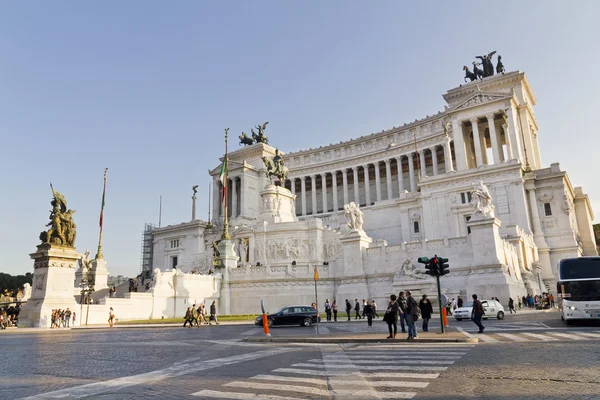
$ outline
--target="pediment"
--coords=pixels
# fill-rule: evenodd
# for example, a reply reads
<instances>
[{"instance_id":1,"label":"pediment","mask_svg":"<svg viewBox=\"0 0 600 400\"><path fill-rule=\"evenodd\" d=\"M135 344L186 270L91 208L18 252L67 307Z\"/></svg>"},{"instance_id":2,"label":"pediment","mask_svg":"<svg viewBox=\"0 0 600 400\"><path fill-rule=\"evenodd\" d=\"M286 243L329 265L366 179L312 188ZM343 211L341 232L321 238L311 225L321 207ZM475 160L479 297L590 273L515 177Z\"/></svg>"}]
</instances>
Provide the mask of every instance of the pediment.
<instances>
[{"instance_id":1,"label":"pediment","mask_svg":"<svg viewBox=\"0 0 600 400\"><path fill-rule=\"evenodd\" d=\"M512 94L485 93L477 93L466 100L456 105L452 110L453 111L466 109L495 101L502 100L512 97Z\"/></svg>"}]
</instances>

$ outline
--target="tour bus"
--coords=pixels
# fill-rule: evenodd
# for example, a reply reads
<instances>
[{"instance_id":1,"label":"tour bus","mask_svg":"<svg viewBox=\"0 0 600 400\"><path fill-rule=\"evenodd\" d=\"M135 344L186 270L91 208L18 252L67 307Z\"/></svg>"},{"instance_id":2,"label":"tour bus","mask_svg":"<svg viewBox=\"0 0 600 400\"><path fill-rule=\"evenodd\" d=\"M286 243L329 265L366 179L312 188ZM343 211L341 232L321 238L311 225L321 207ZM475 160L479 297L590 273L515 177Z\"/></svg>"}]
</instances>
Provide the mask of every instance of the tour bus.
<instances>
[{"instance_id":1,"label":"tour bus","mask_svg":"<svg viewBox=\"0 0 600 400\"><path fill-rule=\"evenodd\" d=\"M561 304L562 319L568 324L575 320L596 320L600 321L600 257L581 257L575 258L564 259L559 262L558 267L559 282L557 284L557 289L558 297L562 299Z\"/></svg>"}]
</instances>

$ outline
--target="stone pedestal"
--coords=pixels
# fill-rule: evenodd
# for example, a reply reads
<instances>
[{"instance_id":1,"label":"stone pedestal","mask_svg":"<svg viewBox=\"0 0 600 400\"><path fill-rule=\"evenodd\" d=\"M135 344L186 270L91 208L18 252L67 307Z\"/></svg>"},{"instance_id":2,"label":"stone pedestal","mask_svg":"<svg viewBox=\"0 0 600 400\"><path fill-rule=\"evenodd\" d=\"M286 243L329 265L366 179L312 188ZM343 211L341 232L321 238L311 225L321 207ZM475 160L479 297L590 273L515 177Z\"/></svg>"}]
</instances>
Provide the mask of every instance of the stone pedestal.
<instances>
[{"instance_id":1,"label":"stone pedestal","mask_svg":"<svg viewBox=\"0 0 600 400\"><path fill-rule=\"evenodd\" d=\"M221 262L221 266L219 269L223 276L220 300L218 305L219 313L227 315L231 314L231 291L230 287L231 275L230 270L237 268L238 257L235 252L233 240L221 240L217 246L219 253L219 259Z\"/></svg>"},{"instance_id":2,"label":"stone pedestal","mask_svg":"<svg viewBox=\"0 0 600 400\"><path fill-rule=\"evenodd\" d=\"M81 257L74 248L44 244L37 246L36 252L29 255L34 261L34 271L31 297L21 310L18 324L22 327L50 327L51 321L51 310L56 309L64 310L68 308L72 311L77 311L78 307L74 295L74 276L77 260Z\"/></svg>"},{"instance_id":3,"label":"stone pedestal","mask_svg":"<svg viewBox=\"0 0 600 400\"><path fill-rule=\"evenodd\" d=\"M270 184L266 186L260 194L262 200L261 213L259 217L259 221L265 221L269 223L294 222L299 220L296 216L295 203L296 195L292 194L289 190L283 187Z\"/></svg>"},{"instance_id":4,"label":"stone pedestal","mask_svg":"<svg viewBox=\"0 0 600 400\"><path fill-rule=\"evenodd\" d=\"M107 263L105 259L101 258L102 259L96 259L91 262L92 272L93 277L94 275L94 290L99 291L108 288L107 281L108 276L108 272L106 267Z\"/></svg>"},{"instance_id":5,"label":"stone pedestal","mask_svg":"<svg viewBox=\"0 0 600 400\"><path fill-rule=\"evenodd\" d=\"M473 251L473 258L472 265L477 267L480 266L499 266L501 263L498 255L503 253L503 247L501 241L502 240L499 234L499 229L501 222L496 218L491 217L487 218L482 218L472 219L466 223L471 230L471 243Z\"/></svg>"},{"instance_id":6,"label":"stone pedestal","mask_svg":"<svg viewBox=\"0 0 600 400\"><path fill-rule=\"evenodd\" d=\"M367 275L364 267L363 255L372 242L372 239L366 235L364 231L352 230L345 234L339 237L342 244L343 260L343 271L342 275L349 281L338 287L337 292L339 298L345 297L350 298L373 298L365 275Z\"/></svg>"}]
</instances>

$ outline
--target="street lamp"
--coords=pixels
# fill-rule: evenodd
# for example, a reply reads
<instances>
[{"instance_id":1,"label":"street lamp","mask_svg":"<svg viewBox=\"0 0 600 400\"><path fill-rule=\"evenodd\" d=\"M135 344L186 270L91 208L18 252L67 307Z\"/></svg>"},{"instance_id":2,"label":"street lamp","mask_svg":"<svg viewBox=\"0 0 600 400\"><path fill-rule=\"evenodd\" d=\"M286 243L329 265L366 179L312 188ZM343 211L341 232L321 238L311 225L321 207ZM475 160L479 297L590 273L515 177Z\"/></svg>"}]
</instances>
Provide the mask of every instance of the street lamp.
<instances>
[{"instance_id":1,"label":"street lamp","mask_svg":"<svg viewBox=\"0 0 600 400\"><path fill-rule=\"evenodd\" d=\"M91 266L89 261L85 261L83 266L85 270L80 286L81 288L81 297L80 301L81 307L80 316L82 313L83 303L87 304L86 316L86 320L85 325L89 324L88 323L89 311L89 305L91 300L91 296L94 291L95 279L92 271Z\"/></svg>"}]
</instances>

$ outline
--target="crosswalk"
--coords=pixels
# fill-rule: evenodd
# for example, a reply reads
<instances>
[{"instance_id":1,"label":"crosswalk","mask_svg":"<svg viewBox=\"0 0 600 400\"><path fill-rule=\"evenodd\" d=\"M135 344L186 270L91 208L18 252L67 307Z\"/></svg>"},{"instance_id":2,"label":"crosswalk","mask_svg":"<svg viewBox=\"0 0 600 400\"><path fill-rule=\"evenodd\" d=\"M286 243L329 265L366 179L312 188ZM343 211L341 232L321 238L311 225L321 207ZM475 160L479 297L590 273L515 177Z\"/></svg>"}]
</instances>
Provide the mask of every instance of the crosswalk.
<instances>
[{"instance_id":1,"label":"crosswalk","mask_svg":"<svg viewBox=\"0 0 600 400\"><path fill-rule=\"evenodd\" d=\"M505 342L517 342L540 341L545 341L549 342L570 340L575 341L579 341L600 340L600 331L587 332L579 331L550 331L540 332L536 331L535 333L531 332L522 332L504 333L496 332L487 334L467 334L477 338L482 342L492 343Z\"/></svg>"},{"instance_id":2,"label":"crosswalk","mask_svg":"<svg viewBox=\"0 0 600 400\"><path fill-rule=\"evenodd\" d=\"M338 346L330 346L321 348L321 358L313 358L284 367L224 384L216 390L202 390L191 395L204 399L248 399L279 400L351 398L368 399L409 399L415 397L420 389L424 389L475 346L470 344L434 344L389 345L365 345L349 348Z\"/></svg>"}]
</instances>

